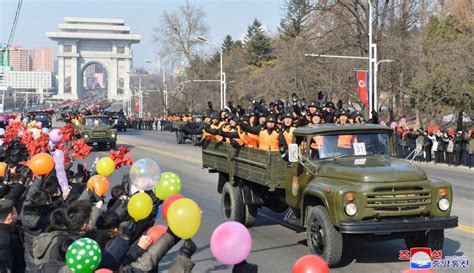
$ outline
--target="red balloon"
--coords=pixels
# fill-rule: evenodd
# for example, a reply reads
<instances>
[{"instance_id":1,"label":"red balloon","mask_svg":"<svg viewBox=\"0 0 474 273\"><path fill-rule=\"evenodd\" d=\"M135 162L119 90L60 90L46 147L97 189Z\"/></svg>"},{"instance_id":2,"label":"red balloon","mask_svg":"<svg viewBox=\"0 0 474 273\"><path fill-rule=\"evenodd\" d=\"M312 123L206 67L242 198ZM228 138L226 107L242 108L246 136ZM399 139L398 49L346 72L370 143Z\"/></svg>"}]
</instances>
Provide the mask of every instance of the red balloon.
<instances>
[{"instance_id":1,"label":"red balloon","mask_svg":"<svg viewBox=\"0 0 474 273\"><path fill-rule=\"evenodd\" d=\"M162 215L163 219L167 222L167 213L170 206L173 202L179 199L184 198L184 196L180 194L175 194L170 196L166 199L165 200L163 204L162 211Z\"/></svg>"},{"instance_id":2,"label":"red balloon","mask_svg":"<svg viewBox=\"0 0 474 273\"><path fill-rule=\"evenodd\" d=\"M292 273L330 273L329 268L325 261L320 257L315 255L307 255L298 259L295 263L292 269Z\"/></svg>"},{"instance_id":3,"label":"red balloon","mask_svg":"<svg viewBox=\"0 0 474 273\"><path fill-rule=\"evenodd\" d=\"M147 231L146 235L151 237L154 245L158 239L167 231L167 227L160 225L156 225L152 227Z\"/></svg>"}]
</instances>

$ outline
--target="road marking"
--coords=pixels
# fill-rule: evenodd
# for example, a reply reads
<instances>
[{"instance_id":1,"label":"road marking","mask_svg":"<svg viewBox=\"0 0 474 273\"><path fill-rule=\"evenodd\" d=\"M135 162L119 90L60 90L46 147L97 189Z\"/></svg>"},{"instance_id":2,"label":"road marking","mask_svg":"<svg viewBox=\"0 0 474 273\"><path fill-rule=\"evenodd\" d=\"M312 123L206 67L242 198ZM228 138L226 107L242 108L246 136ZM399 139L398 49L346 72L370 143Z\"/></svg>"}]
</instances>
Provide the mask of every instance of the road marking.
<instances>
[{"instance_id":1,"label":"road marking","mask_svg":"<svg viewBox=\"0 0 474 273\"><path fill-rule=\"evenodd\" d=\"M197 159L191 158L174 153L164 151L153 148L147 146L135 145L131 143L125 141L121 141L122 144L129 145L134 145L135 148L146 151L165 156L185 161L193 164L202 165L202 161ZM456 229L460 230L465 232L474 234L474 227L466 226L468 225L458 224L458 226ZM268 218L274 218L266 215L263 217ZM271 220L275 220L277 219L273 219ZM283 221L278 221L281 222Z\"/></svg>"},{"instance_id":2,"label":"road marking","mask_svg":"<svg viewBox=\"0 0 474 273\"><path fill-rule=\"evenodd\" d=\"M134 144L123 141L120 142L123 144L128 145L132 145L136 148L142 150L169 157L185 161L193 164L202 165L202 161L201 160L188 157L184 156L174 153L156 149L151 147L138 145L134 145Z\"/></svg>"},{"instance_id":3,"label":"road marking","mask_svg":"<svg viewBox=\"0 0 474 273\"><path fill-rule=\"evenodd\" d=\"M474 227L467 226L462 224L458 224L457 230L458 229L465 232L469 233L473 233L474 235Z\"/></svg>"}]
</instances>

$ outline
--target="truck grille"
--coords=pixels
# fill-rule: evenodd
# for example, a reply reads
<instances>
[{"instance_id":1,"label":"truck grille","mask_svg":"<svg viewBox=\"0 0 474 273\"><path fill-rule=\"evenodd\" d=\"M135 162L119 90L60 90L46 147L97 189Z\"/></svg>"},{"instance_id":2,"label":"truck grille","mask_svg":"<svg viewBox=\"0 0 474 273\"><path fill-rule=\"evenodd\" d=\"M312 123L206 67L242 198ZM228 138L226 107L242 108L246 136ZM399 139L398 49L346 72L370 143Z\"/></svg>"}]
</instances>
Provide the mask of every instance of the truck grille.
<instances>
[{"instance_id":1,"label":"truck grille","mask_svg":"<svg viewBox=\"0 0 474 273\"><path fill-rule=\"evenodd\" d=\"M375 211L382 212L407 211L419 209L431 204L431 190L420 187L385 187L381 188L377 188L366 194L367 197L366 208L373 208Z\"/></svg>"},{"instance_id":2,"label":"truck grille","mask_svg":"<svg viewBox=\"0 0 474 273\"><path fill-rule=\"evenodd\" d=\"M97 132L93 132L92 136L95 137L105 137L107 136L107 132L101 131L95 131Z\"/></svg>"}]
</instances>

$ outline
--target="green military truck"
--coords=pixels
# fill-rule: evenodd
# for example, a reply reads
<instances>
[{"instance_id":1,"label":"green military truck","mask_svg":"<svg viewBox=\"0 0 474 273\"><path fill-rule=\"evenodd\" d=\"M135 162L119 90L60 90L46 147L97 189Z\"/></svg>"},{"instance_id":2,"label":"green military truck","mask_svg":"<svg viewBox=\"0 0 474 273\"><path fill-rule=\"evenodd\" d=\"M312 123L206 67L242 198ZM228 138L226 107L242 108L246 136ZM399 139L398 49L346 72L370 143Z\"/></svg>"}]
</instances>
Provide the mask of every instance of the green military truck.
<instances>
[{"instance_id":1,"label":"green military truck","mask_svg":"<svg viewBox=\"0 0 474 273\"><path fill-rule=\"evenodd\" d=\"M112 128L111 122L108 116L84 116L82 123L76 126L76 129L80 135L86 142L87 144L92 145L97 144L100 149L106 149L108 145L112 149L116 150L117 134L117 130Z\"/></svg>"},{"instance_id":2,"label":"green military truck","mask_svg":"<svg viewBox=\"0 0 474 273\"><path fill-rule=\"evenodd\" d=\"M243 147L237 149L225 143L206 140L202 147L203 167L219 175L217 191L221 194L221 204L224 218L252 226L256 221L258 209L265 207L276 212L287 212L284 220L297 229L306 230L308 247L311 253L319 255L331 266L337 265L341 258L344 239L353 236L373 240L404 239L408 248L419 246L424 246L436 250L441 250L444 242L444 229L457 227L458 218L450 215L453 198L450 184L435 178L427 177L423 170L408 162L395 158L391 129L377 125L362 125L344 126L329 124L310 127L298 128L294 134L293 144L290 144L287 158L283 158L280 153Z\"/></svg>"},{"instance_id":3,"label":"green military truck","mask_svg":"<svg viewBox=\"0 0 474 273\"><path fill-rule=\"evenodd\" d=\"M202 125L203 117L201 116L193 116L191 121L172 121L172 128L176 135L176 140L178 144L184 144L187 139L191 141L193 145L197 145L201 140L202 135L200 129Z\"/></svg>"}]
</instances>

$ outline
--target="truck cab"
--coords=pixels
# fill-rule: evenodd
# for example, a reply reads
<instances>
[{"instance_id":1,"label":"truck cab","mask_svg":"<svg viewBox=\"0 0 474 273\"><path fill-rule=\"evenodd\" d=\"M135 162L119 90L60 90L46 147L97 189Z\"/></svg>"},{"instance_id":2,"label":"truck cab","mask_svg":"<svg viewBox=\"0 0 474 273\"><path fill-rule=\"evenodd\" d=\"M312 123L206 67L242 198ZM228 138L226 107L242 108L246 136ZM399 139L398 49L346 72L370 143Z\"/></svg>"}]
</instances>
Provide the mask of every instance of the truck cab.
<instances>
[{"instance_id":1,"label":"truck cab","mask_svg":"<svg viewBox=\"0 0 474 273\"><path fill-rule=\"evenodd\" d=\"M308 247L311 253L319 255L331 266L337 265L341 259L344 239L351 237L360 237L370 240L404 239L408 248L419 246L428 247L434 250L441 250L444 242L444 229L456 227L458 218L450 215L453 199L451 185L444 181L426 176L425 172L415 165L395 157L391 129L377 125L342 125L328 124L295 129L293 142L284 156L277 152L264 151L244 147L237 149L225 143L209 141L203 144L203 166L219 174L218 191L222 193L221 201L224 219L239 221L249 226L254 225L258 209L266 207L276 212L288 211L285 220L294 227L306 230Z\"/></svg>"},{"instance_id":2,"label":"truck cab","mask_svg":"<svg viewBox=\"0 0 474 273\"><path fill-rule=\"evenodd\" d=\"M117 130L112 128L111 121L108 116L84 116L81 123L75 128L88 145L92 145L96 143L100 148L105 149L109 145L111 150L116 148L117 134Z\"/></svg>"}]
</instances>

